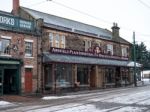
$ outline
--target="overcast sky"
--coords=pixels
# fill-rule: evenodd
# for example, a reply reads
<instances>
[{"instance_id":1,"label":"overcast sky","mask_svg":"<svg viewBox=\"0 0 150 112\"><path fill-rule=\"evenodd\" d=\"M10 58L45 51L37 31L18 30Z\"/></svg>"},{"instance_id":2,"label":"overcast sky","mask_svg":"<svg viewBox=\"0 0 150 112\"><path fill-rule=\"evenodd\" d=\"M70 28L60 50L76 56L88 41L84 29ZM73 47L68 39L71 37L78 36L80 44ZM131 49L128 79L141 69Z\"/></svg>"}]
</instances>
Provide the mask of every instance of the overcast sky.
<instances>
[{"instance_id":1,"label":"overcast sky","mask_svg":"<svg viewBox=\"0 0 150 112\"><path fill-rule=\"evenodd\" d=\"M131 42L133 41L133 31L135 31L136 35L136 41L139 42L143 41L147 46L147 47L150 51L150 0L55 0L51 1L45 0L20 0L20 5L24 7L26 7L40 11L47 13L74 20L78 21L92 25L111 30L113 23L114 22L118 23L118 25L120 28L120 36L127 40ZM1 0L0 6L0 10L6 11L10 12L12 9L12 0Z\"/></svg>"}]
</instances>

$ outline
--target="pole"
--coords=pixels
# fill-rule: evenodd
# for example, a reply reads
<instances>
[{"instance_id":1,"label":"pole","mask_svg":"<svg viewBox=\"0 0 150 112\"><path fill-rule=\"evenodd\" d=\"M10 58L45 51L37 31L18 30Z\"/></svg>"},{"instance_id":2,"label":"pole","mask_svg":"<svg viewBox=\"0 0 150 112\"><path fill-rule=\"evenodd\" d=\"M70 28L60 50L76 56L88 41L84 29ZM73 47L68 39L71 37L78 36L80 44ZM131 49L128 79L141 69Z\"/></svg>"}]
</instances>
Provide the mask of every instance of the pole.
<instances>
[{"instance_id":1,"label":"pole","mask_svg":"<svg viewBox=\"0 0 150 112\"><path fill-rule=\"evenodd\" d=\"M134 58L134 86L137 87L137 83L136 70L136 53L135 49L136 51L135 46L135 32L133 32L133 46Z\"/></svg>"}]
</instances>

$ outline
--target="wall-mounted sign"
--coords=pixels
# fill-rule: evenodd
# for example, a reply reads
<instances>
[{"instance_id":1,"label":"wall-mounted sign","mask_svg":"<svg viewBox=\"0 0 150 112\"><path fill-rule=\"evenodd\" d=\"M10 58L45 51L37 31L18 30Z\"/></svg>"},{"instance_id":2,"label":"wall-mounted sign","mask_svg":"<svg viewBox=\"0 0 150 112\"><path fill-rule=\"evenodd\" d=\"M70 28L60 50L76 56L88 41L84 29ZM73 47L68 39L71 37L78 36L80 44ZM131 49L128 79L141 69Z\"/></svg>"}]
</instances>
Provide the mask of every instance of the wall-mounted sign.
<instances>
[{"instance_id":1,"label":"wall-mounted sign","mask_svg":"<svg viewBox=\"0 0 150 112\"><path fill-rule=\"evenodd\" d=\"M31 21L26 20L22 19L19 18L19 17L4 15L5 14L0 14L0 23L1 25L13 28L20 29L29 30L33 30L34 28L34 23Z\"/></svg>"},{"instance_id":2,"label":"wall-mounted sign","mask_svg":"<svg viewBox=\"0 0 150 112\"><path fill-rule=\"evenodd\" d=\"M68 49L54 48L53 46L50 51L51 53L66 54L70 55L83 56L93 57L100 58L112 59L123 60L127 60L130 58L126 57L123 57L117 56L106 54L102 54L94 52L86 52L74 50Z\"/></svg>"}]
</instances>

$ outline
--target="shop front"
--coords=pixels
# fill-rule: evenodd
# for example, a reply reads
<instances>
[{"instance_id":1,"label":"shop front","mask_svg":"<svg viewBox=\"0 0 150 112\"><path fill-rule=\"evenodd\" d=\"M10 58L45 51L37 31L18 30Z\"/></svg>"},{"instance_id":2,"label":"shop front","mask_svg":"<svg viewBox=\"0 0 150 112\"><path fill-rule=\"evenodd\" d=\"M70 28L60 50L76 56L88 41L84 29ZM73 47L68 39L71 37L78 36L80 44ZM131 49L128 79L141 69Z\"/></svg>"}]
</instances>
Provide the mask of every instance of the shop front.
<instances>
[{"instance_id":1,"label":"shop front","mask_svg":"<svg viewBox=\"0 0 150 112\"><path fill-rule=\"evenodd\" d=\"M85 56L80 55L77 53L76 55L64 53L60 53L61 49L56 48L59 53L53 53L55 52L48 53L48 52L43 54L43 74L43 88L44 92L47 91L55 92L58 90L64 90L69 91L76 90L77 87L79 89L77 90L88 89L100 88L113 87L118 87L129 84L129 79L130 73L128 65L127 67L128 61L129 60L125 60L109 59L108 55L107 58L102 58L90 56ZM81 54L83 54L82 51Z\"/></svg>"},{"instance_id":2,"label":"shop front","mask_svg":"<svg viewBox=\"0 0 150 112\"><path fill-rule=\"evenodd\" d=\"M0 58L0 95L7 94L19 94L20 92L20 88L21 84L20 79L20 73L21 65L19 60L7 58Z\"/></svg>"}]
</instances>

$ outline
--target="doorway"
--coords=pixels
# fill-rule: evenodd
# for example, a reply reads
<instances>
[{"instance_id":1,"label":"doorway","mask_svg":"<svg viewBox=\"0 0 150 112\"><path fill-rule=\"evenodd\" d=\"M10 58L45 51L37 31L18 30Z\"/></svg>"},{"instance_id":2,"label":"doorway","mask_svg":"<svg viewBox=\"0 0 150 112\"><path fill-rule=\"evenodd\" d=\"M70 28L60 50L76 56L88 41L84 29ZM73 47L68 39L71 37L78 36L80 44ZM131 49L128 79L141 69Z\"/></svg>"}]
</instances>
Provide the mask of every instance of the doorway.
<instances>
[{"instance_id":1,"label":"doorway","mask_svg":"<svg viewBox=\"0 0 150 112\"><path fill-rule=\"evenodd\" d=\"M25 71L25 92L27 93L31 93L32 91L32 68L26 68Z\"/></svg>"},{"instance_id":2,"label":"doorway","mask_svg":"<svg viewBox=\"0 0 150 112\"><path fill-rule=\"evenodd\" d=\"M17 69L4 69L3 82L3 94L18 94L19 92L19 82L18 81L19 75L17 71Z\"/></svg>"}]
</instances>

